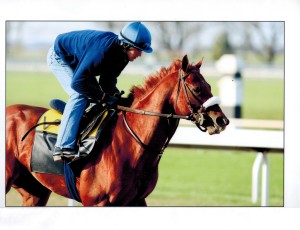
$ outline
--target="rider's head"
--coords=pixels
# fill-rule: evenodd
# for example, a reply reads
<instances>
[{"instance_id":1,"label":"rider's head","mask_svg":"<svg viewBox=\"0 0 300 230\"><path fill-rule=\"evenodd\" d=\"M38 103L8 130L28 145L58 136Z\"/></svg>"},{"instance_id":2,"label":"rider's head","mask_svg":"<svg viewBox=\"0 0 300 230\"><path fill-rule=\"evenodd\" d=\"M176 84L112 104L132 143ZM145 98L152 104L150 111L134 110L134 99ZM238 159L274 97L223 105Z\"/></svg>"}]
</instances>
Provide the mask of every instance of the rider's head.
<instances>
[{"instance_id":1,"label":"rider's head","mask_svg":"<svg viewBox=\"0 0 300 230\"><path fill-rule=\"evenodd\" d=\"M120 32L119 39L124 43L131 47L133 47L141 51L143 51L147 53L151 53L152 52L151 43L151 35L148 29L140 22L134 22L127 24Z\"/></svg>"}]
</instances>

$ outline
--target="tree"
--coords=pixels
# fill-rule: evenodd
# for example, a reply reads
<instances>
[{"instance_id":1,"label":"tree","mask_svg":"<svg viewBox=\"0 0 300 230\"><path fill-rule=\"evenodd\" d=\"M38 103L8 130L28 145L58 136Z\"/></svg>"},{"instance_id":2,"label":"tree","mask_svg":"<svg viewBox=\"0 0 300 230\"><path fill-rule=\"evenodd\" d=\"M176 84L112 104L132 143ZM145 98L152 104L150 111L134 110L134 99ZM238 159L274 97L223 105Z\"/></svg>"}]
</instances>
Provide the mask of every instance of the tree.
<instances>
[{"instance_id":1,"label":"tree","mask_svg":"<svg viewBox=\"0 0 300 230\"><path fill-rule=\"evenodd\" d=\"M266 61L271 64L274 60L276 54L283 51L284 47L283 39L284 33L284 26L283 22L249 22L244 28L245 45L251 50L262 57Z\"/></svg>"},{"instance_id":2,"label":"tree","mask_svg":"<svg viewBox=\"0 0 300 230\"><path fill-rule=\"evenodd\" d=\"M174 55L178 55L183 53L181 52L185 52L193 47L197 48L199 45L196 38L204 28L204 23L200 22L188 22L176 21L174 22L156 22L148 23L152 29L154 35L153 38L158 46L159 46L160 50L170 51Z\"/></svg>"},{"instance_id":3,"label":"tree","mask_svg":"<svg viewBox=\"0 0 300 230\"><path fill-rule=\"evenodd\" d=\"M213 50L213 58L214 60L218 60L223 54L230 54L234 53L234 50L229 40L228 32L226 31L222 33L221 33L219 37L216 40Z\"/></svg>"},{"instance_id":4,"label":"tree","mask_svg":"<svg viewBox=\"0 0 300 230\"><path fill-rule=\"evenodd\" d=\"M14 53L18 53L22 51L23 49L22 31L24 27L24 22L22 21L11 21L13 22L8 21L7 23L6 21L6 39L7 53L8 55L12 55ZM13 32L14 34L16 36L13 36Z\"/></svg>"},{"instance_id":5,"label":"tree","mask_svg":"<svg viewBox=\"0 0 300 230\"><path fill-rule=\"evenodd\" d=\"M182 55L190 50L194 51L198 49L199 43L197 37L203 29L205 23L201 22L184 22L180 21L170 22L161 22L157 21L155 22L142 22L148 27L151 32L152 36L152 43L159 52L155 52L155 54L160 55L165 52L166 53L171 54L172 57ZM101 29L105 25L107 29L118 33L127 22L108 21L106 22L97 22L98 25L101 25Z\"/></svg>"}]
</instances>

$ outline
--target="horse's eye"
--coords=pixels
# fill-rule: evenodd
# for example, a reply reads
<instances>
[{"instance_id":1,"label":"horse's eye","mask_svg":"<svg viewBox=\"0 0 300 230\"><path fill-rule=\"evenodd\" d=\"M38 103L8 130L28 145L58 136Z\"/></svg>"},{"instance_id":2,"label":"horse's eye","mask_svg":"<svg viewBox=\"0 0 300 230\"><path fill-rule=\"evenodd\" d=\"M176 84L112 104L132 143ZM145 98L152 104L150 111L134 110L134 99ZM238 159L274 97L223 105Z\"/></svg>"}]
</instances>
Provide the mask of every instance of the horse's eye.
<instances>
[{"instance_id":1,"label":"horse's eye","mask_svg":"<svg viewBox=\"0 0 300 230\"><path fill-rule=\"evenodd\" d=\"M197 94L199 95L201 92L201 91L200 87L197 87L193 88L193 91Z\"/></svg>"}]
</instances>

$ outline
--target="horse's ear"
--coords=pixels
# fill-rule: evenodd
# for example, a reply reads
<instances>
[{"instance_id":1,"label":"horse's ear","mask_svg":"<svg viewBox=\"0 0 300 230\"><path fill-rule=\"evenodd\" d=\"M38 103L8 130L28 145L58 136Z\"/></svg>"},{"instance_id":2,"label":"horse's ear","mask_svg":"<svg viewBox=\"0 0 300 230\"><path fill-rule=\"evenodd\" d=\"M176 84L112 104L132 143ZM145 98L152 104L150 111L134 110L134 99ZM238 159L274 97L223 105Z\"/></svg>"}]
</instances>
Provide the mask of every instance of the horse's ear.
<instances>
[{"instance_id":1,"label":"horse's ear","mask_svg":"<svg viewBox=\"0 0 300 230\"><path fill-rule=\"evenodd\" d=\"M196 66L199 70L203 62L203 57L202 60L199 61L196 65Z\"/></svg>"},{"instance_id":2,"label":"horse's ear","mask_svg":"<svg viewBox=\"0 0 300 230\"><path fill-rule=\"evenodd\" d=\"M188 68L189 62L188 57L189 56L185 55L182 60L182 68L184 72L186 72Z\"/></svg>"}]
</instances>

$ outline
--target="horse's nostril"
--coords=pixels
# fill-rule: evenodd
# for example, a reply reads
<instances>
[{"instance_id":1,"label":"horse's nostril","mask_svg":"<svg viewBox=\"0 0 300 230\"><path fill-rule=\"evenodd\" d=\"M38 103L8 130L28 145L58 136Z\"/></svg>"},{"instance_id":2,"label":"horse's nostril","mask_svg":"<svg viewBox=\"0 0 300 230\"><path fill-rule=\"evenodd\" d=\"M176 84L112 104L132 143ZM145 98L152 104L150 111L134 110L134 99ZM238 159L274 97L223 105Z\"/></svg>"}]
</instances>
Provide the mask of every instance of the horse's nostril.
<instances>
[{"instance_id":1,"label":"horse's nostril","mask_svg":"<svg viewBox=\"0 0 300 230\"><path fill-rule=\"evenodd\" d=\"M228 120L230 119L224 118L226 121L225 125L227 125L225 126L229 125L230 121Z\"/></svg>"},{"instance_id":2,"label":"horse's nostril","mask_svg":"<svg viewBox=\"0 0 300 230\"><path fill-rule=\"evenodd\" d=\"M229 120L226 118L222 117L218 117L216 120L217 124L222 127L227 126L229 124Z\"/></svg>"}]
</instances>

